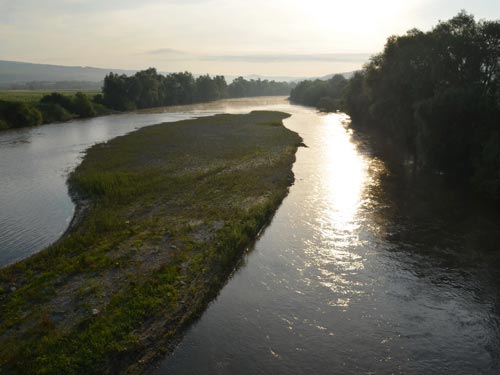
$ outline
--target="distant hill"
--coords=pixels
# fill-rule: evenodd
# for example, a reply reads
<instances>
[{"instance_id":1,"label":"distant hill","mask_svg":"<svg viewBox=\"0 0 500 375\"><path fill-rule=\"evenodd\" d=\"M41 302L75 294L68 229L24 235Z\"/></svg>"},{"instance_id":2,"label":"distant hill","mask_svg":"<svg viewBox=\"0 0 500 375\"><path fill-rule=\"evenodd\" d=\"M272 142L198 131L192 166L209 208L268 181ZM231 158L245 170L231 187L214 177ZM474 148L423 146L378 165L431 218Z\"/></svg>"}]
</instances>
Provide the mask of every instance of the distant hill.
<instances>
[{"instance_id":1,"label":"distant hill","mask_svg":"<svg viewBox=\"0 0 500 375\"><path fill-rule=\"evenodd\" d=\"M35 90L42 91L59 91L63 90L80 91L97 91L101 90L103 85L103 81L96 82L88 81L29 81L31 82L15 83L10 83L0 84L0 90L12 90L31 91Z\"/></svg>"},{"instance_id":2,"label":"distant hill","mask_svg":"<svg viewBox=\"0 0 500 375\"><path fill-rule=\"evenodd\" d=\"M317 79L324 81L326 81L330 79L334 76L338 74L343 76L347 79L350 79L357 71L352 71L350 72L344 72L334 73L323 76L304 77L300 78L294 78L289 82L294 82L298 83L305 80L309 80L313 81Z\"/></svg>"},{"instance_id":3,"label":"distant hill","mask_svg":"<svg viewBox=\"0 0 500 375\"><path fill-rule=\"evenodd\" d=\"M259 79L264 80L273 80L278 82L282 81L287 82L295 82L297 83L301 81L308 80L314 80L318 79L323 80L327 80L331 78L337 74L343 75L347 79L351 78L357 71L352 71L350 72L333 73L328 75L323 76L305 77L278 76L269 76L255 75L255 74L243 76L244 78L248 80L252 79L257 80ZM230 82L237 78L237 76L225 76L227 82Z\"/></svg>"},{"instance_id":4,"label":"distant hill","mask_svg":"<svg viewBox=\"0 0 500 375\"><path fill-rule=\"evenodd\" d=\"M258 80L258 79L271 81L273 80L279 82L297 82L303 80L307 78L301 77L280 76L265 76L252 74L252 75L243 76L245 77L243 78Z\"/></svg>"},{"instance_id":5,"label":"distant hill","mask_svg":"<svg viewBox=\"0 0 500 375\"><path fill-rule=\"evenodd\" d=\"M347 79L351 78L357 71L350 71L352 72L338 73L331 74L324 76L318 78L321 80L328 80L334 76L335 75L339 74L343 76Z\"/></svg>"},{"instance_id":6,"label":"distant hill","mask_svg":"<svg viewBox=\"0 0 500 375\"><path fill-rule=\"evenodd\" d=\"M69 81L92 82L100 82L104 80L105 75L112 71L121 74L131 75L137 71L131 70L108 69L89 67L67 66L51 65L9 61L0 60L0 85L5 86L11 84L19 84L31 82L54 82Z\"/></svg>"},{"instance_id":7,"label":"distant hill","mask_svg":"<svg viewBox=\"0 0 500 375\"><path fill-rule=\"evenodd\" d=\"M73 66L67 66L31 63L0 60L0 88L5 89L92 89L100 88L107 73L112 72L120 74L131 75L135 74L138 70L127 70L119 69ZM326 80L332 77L334 74L321 77L301 77L279 76L245 75L244 78L249 79L255 79L293 82L297 82L308 79L318 79ZM237 76L225 76L228 83L232 82ZM347 78L352 76L354 72L341 73ZM168 73L161 72L163 75Z\"/></svg>"}]
</instances>

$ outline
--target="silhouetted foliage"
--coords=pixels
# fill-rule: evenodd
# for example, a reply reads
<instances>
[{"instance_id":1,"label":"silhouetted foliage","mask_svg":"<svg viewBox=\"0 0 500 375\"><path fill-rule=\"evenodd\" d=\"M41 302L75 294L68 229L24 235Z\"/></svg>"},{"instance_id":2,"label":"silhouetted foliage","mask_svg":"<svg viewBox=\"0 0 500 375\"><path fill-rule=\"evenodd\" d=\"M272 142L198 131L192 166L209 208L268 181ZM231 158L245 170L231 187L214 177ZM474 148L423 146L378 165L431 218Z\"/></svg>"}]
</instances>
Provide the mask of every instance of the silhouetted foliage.
<instances>
[{"instance_id":1,"label":"silhouetted foliage","mask_svg":"<svg viewBox=\"0 0 500 375\"><path fill-rule=\"evenodd\" d=\"M104 105L104 98L102 94L97 94L93 96L92 101L97 104Z\"/></svg>"},{"instance_id":2,"label":"silhouetted foliage","mask_svg":"<svg viewBox=\"0 0 500 375\"><path fill-rule=\"evenodd\" d=\"M119 111L132 110L136 108L135 103L129 98L132 97L130 79L125 75L120 75L111 73L105 77L103 87L103 96L104 104L108 107Z\"/></svg>"},{"instance_id":3,"label":"silhouetted foliage","mask_svg":"<svg viewBox=\"0 0 500 375\"><path fill-rule=\"evenodd\" d=\"M208 75L202 75L196 79L196 100L200 102L207 102L221 99L226 97L227 84L223 76L217 76L212 78Z\"/></svg>"},{"instance_id":4,"label":"silhouetted foliage","mask_svg":"<svg viewBox=\"0 0 500 375\"><path fill-rule=\"evenodd\" d=\"M105 77L101 94L95 95L91 98L81 92L74 94L64 94L55 92L44 96L37 102L26 103L22 108L13 109L5 102L0 108L0 129L38 124L38 120L34 120L28 116L16 118L14 123L10 122L17 110L25 114L30 113L41 114L43 123L63 121L78 117L85 118L113 112L112 110L123 111L164 106L180 105L218 100L228 97L239 97L288 95L293 85L285 82L279 82L264 80L246 80L240 77L228 85L223 76L202 75L196 78L189 72L170 73L166 75L158 74L154 67L138 72L132 76L120 75L111 72Z\"/></svg>"},{"instance_id":5,"label":"silhouetted foliage","mask_svg":"<svg viewBox=\"0 0 500 375\"><path fill-rule=\"evenodd\" d=\"M156 69L150 68L130 77L111 73L105 77L103 89L103 102L106 106L118 110L129 110L137 108L148 108L160 106L180 105L217 100L227 97L242 97L282 95L290 94L291 85L285 82L279 82L264 80L246 80L240 76L227 86L224 76L202 75L195 79L190 72L172 73L165 76L157 73Z\"/></svg>"},{"instance_id":6,"label":"silhouetted foliage","mask_svg":"<svg viewBox=\"0 0 500 375\"><path fill-rule=\"evenodd\" d=\"M85 118L113 112L112 110L123 111L164 106L180 105L218 100L228 97L268 96L277 95L288 95L293 85L285 82L279 82L264 80L245 80L242 76L229 85L223 76L217 76L203 75L196 78L189 72L182 72L163 75L157 73L156 69L150 68L139 72L132 76L121 75L110 73L105 77L101 94L95 95L91 98L80 91L75 94L64 94L55 92L44 96L37 102L26 103L23 107L11 107L5 102L0 108L0 129L38 124L38 120L32 118L26 115L12 120L17 110L24 114L30 113L42 116L42 123L65 121L76 117ZM14 100L8 102L14 104Z\"/></svg>"},{"instance_id":7,"label":"silhouetted foliage","mask_svg":"<svg viewBox=\"0 0 500 375\"><path fill-rule=\"evenodd\" d=\"M2 122L2 127L11 128L16 128L26 126L34 126L42 124L42 115L40 111L33 106L25 103L17 102L10 102L0 101L0 119Z\"/></svg>"},{"instance_id":8,"label":"silhouetted foliage","mask_svg":"<svg viewBox=\"0 0 500 375\"><path fill-rule=\"evenodd\" d=\"M40 99L40 103L43 104L56 104L60 106L68 111L72 111L72 102L71 98L67 96L60 93L54 92L52 94L46 95Z\"/></svg>"},{"instance_id":9,"label":"silhouetted foliage","mask_svg":"<svg viewBox=\"0 0 500 375\"><path fill-rule=\"evenodd\" d=\"M334 111L341 108L341 98L348 82L346 78L341 75L334 75L332 78L326 81L317 79L313 81L302 81L291 91L290 98L291 102L312 106L316 106L322 110L329 111Z\"/></svg>"},{"instance_id":10,"label":"silhouetted foliage","mask_svg":"<svg viewBox=\"0 0 500 375\"><path fill-rule=\"evenodd\" d=\"M96 116L96 112L93 105L88 96L81 92L77 92L74 97L72 102L73 112L80 117L85 118Z\"/></svg>"},{"instance_id":11,"label":"silhouetted foliage","mask_svg":"<svg viewBox=\"0 0 500 375\"><path fill-rule=\"evenodd\" d=\"M55 121L64 121L71 117L71 115L68 118L67 114L74 114L79 117L84 118L95 116L96 112L92 103L86 94L78 92L72 97L55 92L48 95L46 95L40 99L39 107L44 115L44 122L48 122L49 118ZM61 107L64 111L60 111Z\"/></svg>"},{"instance_id":12,"label":"silhouetted foliage","mask_svg":"<svg viewBox=\"0 0 500 375\"><path fill-rule=\"evenodd\" d=\"M476 21L473 16L463 11L446 22L441 22L428 33L414 29L401 36L392 36L388 39L383 52L371 58L370 62L345 85L339 81L335 86L342 91L338 104L340 108L348 113L353 119L353 126L364 126L379 132L410 154L418 167L439 172L472 184L478 189L500 199L500 21ZM322 107L332 102L324 96L335 97L326 94L326 82L300 82L290 97L295 102Z\"/></svg>"},{"instance_id":13,"label":"silhouetted foliage","mask_svg":"<svg viewBox=\"0 0 500 375\"><path fill-rule=\"evenodd\" d=\"M41 113L43 118L44 123L68 121L74 117L70 112L59 104L55 103L44 103L40 102L37 106Z\"/></svg>"},{"instance_id":14,"label":"silhouetted foliage","mask_svg":"<svg viewBox=\"0 0 500 375\"><path fill-rule=\"evenodd\" d=\"M238 77L228 86L227 91L228 97L235 98L245 97L266 96L289 95L294 84L284 82L280 82L265 80L255 79L247 80L242 77Z\"/></svg>"}]
</instances>

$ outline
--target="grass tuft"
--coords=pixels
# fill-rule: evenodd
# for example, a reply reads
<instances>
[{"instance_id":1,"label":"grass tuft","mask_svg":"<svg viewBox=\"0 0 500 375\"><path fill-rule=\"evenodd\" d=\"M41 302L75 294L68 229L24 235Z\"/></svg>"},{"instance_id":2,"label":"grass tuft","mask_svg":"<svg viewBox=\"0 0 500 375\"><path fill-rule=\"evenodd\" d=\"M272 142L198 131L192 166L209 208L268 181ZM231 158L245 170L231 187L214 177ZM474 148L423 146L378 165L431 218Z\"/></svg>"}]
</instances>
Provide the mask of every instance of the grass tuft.
<instances>
[{"instance_id":1,"label":"grass tuft","mask_svg":"<svg viewBox=\"0 0 500 375\"><path fill-rule=\"evenodd\" d=\"M282 120L289 115L277 112L253 112L247 115L223 115L148 127L89 149L83 161L69 177L69 186L77 201L76 223L64 238L38 254L0 271L0 374L107 374L125 371L140 373L156 356L169 351L188 324L199 315L216 295L240 259L245 249L268 221L285 196L293 179L291 171L300 137L282 126Z\"/></svg>"}]
</instances>

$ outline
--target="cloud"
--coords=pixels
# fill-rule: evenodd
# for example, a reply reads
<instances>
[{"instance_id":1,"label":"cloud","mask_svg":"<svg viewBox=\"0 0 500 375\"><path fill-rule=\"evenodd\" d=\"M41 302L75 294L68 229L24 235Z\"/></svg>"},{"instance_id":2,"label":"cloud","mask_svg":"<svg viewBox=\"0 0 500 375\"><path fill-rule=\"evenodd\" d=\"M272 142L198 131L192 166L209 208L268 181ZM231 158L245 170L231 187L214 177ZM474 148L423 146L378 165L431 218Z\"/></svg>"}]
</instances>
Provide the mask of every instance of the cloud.
<instances>
[{"instance_id":1,"label":"cloud","mask_svg":"<svg viewBox=\"0 0 500 375\"><path fill-rule=\"evenodd\" d=\"M161 49L150 50L152 51L147 51L146 54L151 55L173 56L189 56L190 54L186 52L180 50L169 48L159 48Z\"/></svg>"}]
</instances>

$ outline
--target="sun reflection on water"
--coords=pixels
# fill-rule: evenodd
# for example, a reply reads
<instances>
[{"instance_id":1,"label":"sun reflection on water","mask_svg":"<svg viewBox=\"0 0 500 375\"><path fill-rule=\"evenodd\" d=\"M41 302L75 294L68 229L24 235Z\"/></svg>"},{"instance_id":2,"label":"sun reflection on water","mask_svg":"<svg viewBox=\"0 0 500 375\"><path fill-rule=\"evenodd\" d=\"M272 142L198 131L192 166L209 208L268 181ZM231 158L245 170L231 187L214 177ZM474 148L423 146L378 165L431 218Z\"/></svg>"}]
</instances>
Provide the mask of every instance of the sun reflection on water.
<instances>
[{"instance_id":1,"label":"sun reflection on water","mask_svg":"<svg viewBox=\"0 0 500 375\"><path fill-rule=\"evenodd\" d=\"M331 223L335 224L336 231L343 230L347 232L352 232L356 227L356 216L362 200L362 194L368 172L366 162L357 150L356 145L352 142L350 132L340 124L344 117L336 114L332 114L323 117L325 131L324 135L325 137L324 141L328 143L328 150L324 162L327 166L323 169L324 175L322 190L327 191L326 197L328 201L324 208L323 217Z\"/></svg>"},{"instance_id":2,"label":"sun reflection on water","mask_svg":"<svg viewBox=\"0 0 500 375\"><path fill-rule=\"evenodd\" d=\"M311 266L316 268L319 285L330 290L330 301L328 305L334 307L346 308L350 305L352 298L360 294L363 286L356 280L356 276L364 267L364 256L357 251L363 246L358 233L364 215L360 211L363 204L365 187L370 181L369 162L363 158L352 138L352 133L345 124L347 120L345 116L337 114L330 114L321 117L321 136L319 140L324 157L316 167L316 173L320 182L311 194L315 210L319 213L313 225L315 234L308 247L311 254L315 254Z\"/></svg>"}]
</instances>

